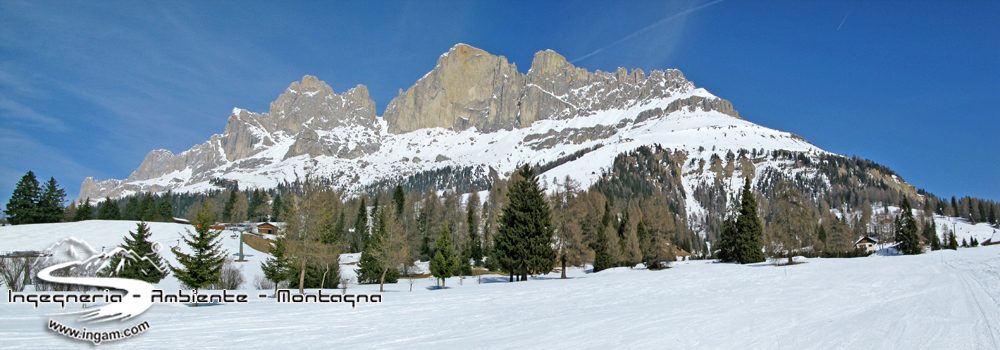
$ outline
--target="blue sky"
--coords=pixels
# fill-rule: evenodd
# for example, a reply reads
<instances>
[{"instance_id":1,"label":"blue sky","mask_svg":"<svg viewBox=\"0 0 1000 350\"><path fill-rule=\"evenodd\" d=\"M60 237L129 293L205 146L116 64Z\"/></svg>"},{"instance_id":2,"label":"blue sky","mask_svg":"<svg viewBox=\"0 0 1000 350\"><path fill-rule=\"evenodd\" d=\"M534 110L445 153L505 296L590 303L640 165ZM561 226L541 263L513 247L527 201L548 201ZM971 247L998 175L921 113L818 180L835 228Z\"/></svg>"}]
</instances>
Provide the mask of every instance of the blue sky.
<instances>
[{"instance_id":1,"label":"blue sky","mask_svg":"<svg viewBox=\"0 0 1000 350\"><path fill-rule=\"evenodd\" d=\"M0 0L0 203L5 203L19 178L31 169L43 180L54 176L74 199L84 178L127 178L150 150L164 148L178 154L222 131L233 106L261 112L291 83L310 73L329 83L337 93L360 84L367 85L381 115L390 100L434 67L437 57L457 43L466 43L506 57L526 73L535 52L552 48L583 69L609 71L620 67L651 69L678 68L696 85L732 102L744 119L769 127L798 134L826 151L869 158L892 168L911 184L941 196L972 196L1000 200L1000 155L997 148L1000 113L1000 1L676 1L578 2L370 1L353 3L303 2L65 2Z\"/></svg>"}]
</instances>

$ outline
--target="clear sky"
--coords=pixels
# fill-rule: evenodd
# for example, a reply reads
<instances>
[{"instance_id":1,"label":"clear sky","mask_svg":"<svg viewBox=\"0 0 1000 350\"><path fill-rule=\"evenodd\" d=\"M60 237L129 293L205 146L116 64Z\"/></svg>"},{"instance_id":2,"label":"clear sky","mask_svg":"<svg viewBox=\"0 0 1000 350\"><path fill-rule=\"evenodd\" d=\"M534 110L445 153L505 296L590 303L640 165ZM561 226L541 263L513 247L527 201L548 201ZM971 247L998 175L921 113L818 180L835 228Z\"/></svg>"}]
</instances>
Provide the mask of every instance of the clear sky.
<instances>
[{"instance_id":1,"label":"clear sky","mask_svg":"<svg viewBox=\"0 0 1000 350\"><path fill-rule=\"evenodd\" d=\"M1000 125L1000 1L709 1L428 1L301 2L163 1L89 1L73 2L0 0L0 203L5 203L19 178L30 169L42 180L54 177L74 199L84 177L125 179L151 150L163 148L178 154L222 131L233 106L262 113L290 83L309 73L325 81L338 93L362 83L368 87L381 115L390 100L433 68L438 57L457 43L466 43L507 58L525 73L535 52L552 48L581 68L609 71L619 67L653 69L679 68L696 85L732 102L745 120L800 135L826 151L869 158L891 168L915 186L944 197L968 195L1000 201Z\"/></svg>"}]
</instances>

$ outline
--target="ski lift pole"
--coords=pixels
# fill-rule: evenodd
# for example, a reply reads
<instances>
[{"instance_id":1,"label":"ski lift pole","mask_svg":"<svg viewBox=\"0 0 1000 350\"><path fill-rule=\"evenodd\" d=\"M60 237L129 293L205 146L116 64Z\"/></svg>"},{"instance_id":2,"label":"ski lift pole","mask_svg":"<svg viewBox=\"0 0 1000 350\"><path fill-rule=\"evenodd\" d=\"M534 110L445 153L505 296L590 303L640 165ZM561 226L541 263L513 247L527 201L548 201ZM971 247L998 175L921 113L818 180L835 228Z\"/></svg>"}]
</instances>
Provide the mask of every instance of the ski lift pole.
<instances>
[{"instance_id":1,"label":"ski lift pole","mask_svg":"<svg viewBox=\"0 0 1000 350\"><path fill-rule=\"evenodd\" d=\"M242 232L240 232L239 236L240 241L239 254L239 259L240 261L244 260L243 249L244 237L243 239L244 233Z\"/></svg>"}]
</instances>

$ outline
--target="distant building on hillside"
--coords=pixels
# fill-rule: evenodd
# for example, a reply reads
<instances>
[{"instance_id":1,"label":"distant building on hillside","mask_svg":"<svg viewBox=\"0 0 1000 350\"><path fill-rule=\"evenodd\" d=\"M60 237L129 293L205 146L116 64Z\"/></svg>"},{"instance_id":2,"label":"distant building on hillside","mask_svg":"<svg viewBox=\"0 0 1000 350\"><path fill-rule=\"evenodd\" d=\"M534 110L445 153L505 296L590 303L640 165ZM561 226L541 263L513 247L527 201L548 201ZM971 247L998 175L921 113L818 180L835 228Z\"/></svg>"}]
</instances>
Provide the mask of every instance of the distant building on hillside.
<instances>
[{"instance_id":1,"label":"distant building on hillside","mask_svg":"<svg viewBox=\"0 0 1000 350\"><path fill-rule=\"evenodd\" d=\"M278 228L277 226L271 223L267 222L257 225L257 233L260 234L273 234L271 235L277 234Z\"/></svg>"},{"instance_id":2,"label":"distant building on hillside","mask_svg":"<svg viewBox=\"0 0 1000 350\"><path fill-rule=\"evenodd\" d=\"M984 246L1000 244L1000 233L998 233L994 228L994 231L992 237L981 243L982 246Z\"/></svg>"},{"instance_id":3,"label":"distant building on hillside","mask_svg":"<svg viewBox=\"0 0 1000 350\"><path fill-rule=\"evenodd\" d=\"M877 250L876 245L878 244L878 240L870 236L865 236L854 243L855 249L862 249L869 253L875 252Z\"/></svg>"}]
</instances>

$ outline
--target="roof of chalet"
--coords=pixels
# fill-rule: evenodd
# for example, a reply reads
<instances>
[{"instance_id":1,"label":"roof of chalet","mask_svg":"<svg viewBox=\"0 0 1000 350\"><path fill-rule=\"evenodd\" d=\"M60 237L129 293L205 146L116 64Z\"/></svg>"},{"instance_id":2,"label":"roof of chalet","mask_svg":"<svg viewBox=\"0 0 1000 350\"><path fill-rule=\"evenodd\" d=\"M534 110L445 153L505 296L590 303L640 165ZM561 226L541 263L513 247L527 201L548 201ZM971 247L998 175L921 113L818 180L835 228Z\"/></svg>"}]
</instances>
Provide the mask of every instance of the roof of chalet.
<instances>
[{"instance_id":1,"label":"roof of chalet","mask_svg":"<svg viewBox=\"0 0 1000 350\"><path fill-rule=\"evenodd\" d=\"M869 241L872 243L878 243L878 240L875 238L870 236L866 236L861 238L854 243L854 245L856 245L863 242L864 241Z\"/></svg>"}]
</instances>

